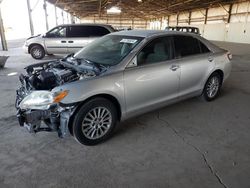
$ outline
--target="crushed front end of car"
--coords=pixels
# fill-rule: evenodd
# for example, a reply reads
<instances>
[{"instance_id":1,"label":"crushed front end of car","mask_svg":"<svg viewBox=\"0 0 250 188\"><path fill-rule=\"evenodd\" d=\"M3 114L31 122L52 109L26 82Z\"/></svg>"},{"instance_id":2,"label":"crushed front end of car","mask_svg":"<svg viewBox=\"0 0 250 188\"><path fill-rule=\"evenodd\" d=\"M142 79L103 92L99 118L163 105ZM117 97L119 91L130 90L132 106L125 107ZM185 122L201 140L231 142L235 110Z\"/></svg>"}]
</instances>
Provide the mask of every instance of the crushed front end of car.
<instances>
[{"instance_id":1,"label":"crushed front end of car","mask_svg":"<svg viewBox=\"0 0 250 188\"><path fill-rule=\"evenodd\" d=\"M57 89L57 93L52 90L55 88L68 83L93 77L98 75L106 69L103 67L98 67L93 63L89 62L86 60L76 60L70 57L66 58L67 59L58 60L31 65L25 68L27 73L26 75L21 74L19 78L21 85L16 91L16 102L17 116L20 126L27 128L30 133L36 133L42 131L57 131L59 137L65 137L69 131L68 128L69 122L71 117L77 108L78 103L74 103L65 105L60 102L67 96L70 91L68 90Z\"/></svg>"}]
</instances>

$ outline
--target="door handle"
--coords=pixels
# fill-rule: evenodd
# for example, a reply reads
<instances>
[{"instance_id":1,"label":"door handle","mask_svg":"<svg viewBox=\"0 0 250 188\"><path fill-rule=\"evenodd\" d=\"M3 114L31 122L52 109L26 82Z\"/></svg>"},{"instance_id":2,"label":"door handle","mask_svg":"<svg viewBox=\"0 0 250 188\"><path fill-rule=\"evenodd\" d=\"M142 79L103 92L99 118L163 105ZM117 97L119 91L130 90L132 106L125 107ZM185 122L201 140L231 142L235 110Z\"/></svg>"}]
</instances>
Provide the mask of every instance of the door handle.
<instances>
[{"instance_id":1,"label":"door handle","mask_svg":"<svg viewBox=\"0 0 250 188\"><path fill-rule=\"evenodd\" d=\"M66 41L61 41L61 43L66 43Z\"/></svg>"},{"instance_id":2,"label":"door handle","mask_svg":"<svg viewBox=\"0 0 250 188\"><path fill-rule=\"evenodd\" d=\"M68 43L74 43L74 41L68 41Z\"/></svg>"},{"instance_id":3,"label":"door handle","mask_svg":"<svg viewBox=\"0 0 250 188\"><path fill-rule=\"evenodd\" d=\"M178 65L173 65L169 68L173 71L175 71L181 67Z\"/></svg>"},{"instance_id":4,"label":"door handle","mask_svg":"<svg viewBox=\"0 0 250 188\"><path fill-rule=\"evenodd\" d=\"M211 62L215 59L212 57L208 57L208 61Z\"/></svg>"}]
</instances>

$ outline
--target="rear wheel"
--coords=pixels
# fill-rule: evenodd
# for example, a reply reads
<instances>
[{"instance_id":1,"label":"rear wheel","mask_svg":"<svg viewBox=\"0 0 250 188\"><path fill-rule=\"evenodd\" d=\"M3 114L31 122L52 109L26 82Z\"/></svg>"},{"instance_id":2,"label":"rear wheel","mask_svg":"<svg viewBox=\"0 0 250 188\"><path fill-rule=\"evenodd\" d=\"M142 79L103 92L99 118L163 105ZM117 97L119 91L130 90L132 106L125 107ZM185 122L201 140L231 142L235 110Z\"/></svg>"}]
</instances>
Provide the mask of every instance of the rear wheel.
<instances>
[{"instance_id":1,"label":"rear wheel","mask_svg":"<svg viewBox=\"0 0 250 188\"><path fill-rule=\"evenodd\" d=\"M216 72L212 74L209 78L206 83L203 91L202 98L207 101L211 101L215 99L219 94L221 87L222 83L222 79L220 75Z\"/></svg>"},{"instance_id":2,"label":"rear wheel","mask_svg":"<svg viewBox=\"0 0 250 188\"><path fill-rule=\"evenodd\" d=\"M30 52L31 56L35 59L40 59L44 58L45 54L45 52L43 47L39 45L35 45L31 47Z\"/></svg>"},{"instance_id":3,"label":"rear wheel","mask_svg":"<svg viewBox=\"0 0 250 188\"><path fill-rule=\"evenodd\" d=\"M113 103L108 100L104 98L96 98L91 100L82 106L76 115L73 124L73 134L76 140L82 144L87 145L95 145L107 139L111 136L117 122L117 111Z\"/></svg>"}]
</instances>

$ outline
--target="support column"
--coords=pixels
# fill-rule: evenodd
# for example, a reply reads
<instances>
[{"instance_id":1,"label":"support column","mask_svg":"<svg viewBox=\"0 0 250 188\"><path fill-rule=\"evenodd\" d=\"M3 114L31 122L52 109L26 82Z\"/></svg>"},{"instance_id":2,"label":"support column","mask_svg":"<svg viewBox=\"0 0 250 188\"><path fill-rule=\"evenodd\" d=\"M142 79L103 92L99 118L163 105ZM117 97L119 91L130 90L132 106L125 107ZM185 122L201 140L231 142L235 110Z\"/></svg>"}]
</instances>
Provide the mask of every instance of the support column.
<instances>
[{"instance_id":1,"label":"support column","mask_svg":"<svg viewBox=\"0 0 250 188\"><path fill-rule=\"evenodd\" d=\"M1 38L2 48L5 52L6 51L8 50L7 46L6 37L5 39L4 27L2 18L1 13L1 3L0 5L0 34Z\"/></svg>"},{"instance_id":2,"label":"support column","mask_svg":"<svg viewBox=\"0 0 250 188\"><path fill-rule=\"evenodd\" d=\"M57 12L57 8L54 4L55 15L56 27L58 25L58 21Z\"/></svg>"},{"instance_id":3,"label":"support column","mask_svg":"<svg viewBox=\"0 0 250 188\"><path fill-rule=\"evenodd\" d=\"M66 15L67 13L67 22L69 25L69 13L67 11Z\"/></svg>"},{"instance_id":4,"label":"support column","mask_svg":"<svg viewBox=\"0 0 250 188\"><path fill-rule=\"evenodd\" d=\"M188 20L188 25L192 24L191 23L191 20L192 12L190 10Z\"/></svg>"},{"instance_id":5,"label":"support column","mask_svg":"<svg viewBox=\"0 0 250 188\"><path fill-rule=\"evenodd\" d=\"M230 4L228 14L228 18L227 23L230 23L231 22L231 18L232 8L233 4Z\"/></svg>"},{"instance_id":6,"label":"support column","mask_svg":"<svg viewBox=\"0 0 250 188\"><path fill-rule=\"evenodd\" d=\"M31 36L35 35L34 34L34 28L33 23L31 11L32 13L32 11L30 7L30 0L27 0L27 4L28 12L29 20L30 28Z\"/></svg>"},{"instance_id":7,"label":"support column","mask_svg":"<svg viewBox=\"0 0 250 188\"><path fill-rule=\"evenodd\" d=\"M102 6L102 0L99 0L99 8L98 12L99 18L99 20L101 16L101 12L102 8L101 10Z\"/></svg>"},{"instance_id":8,"label":"support column","mask_svg":"<svg viewBox=\"0 0 250 188\"><path fill-rule=\"evenodd\" d=\"M71 13L71 23L74 24L75 24L75 18Z\"/></svg>"},{"instance_id":9,"label":"support column","mask_svg":"<svg viewBox=\"0 0 250 188\"><path fill-rule=\"evenodd\" d=\"M63 9L62 12L61 12L63 24L64 24L64 18Z\"/></svg>"},{"instance_id":10,"label":"support column","mask_svg":"<svg viewBox=\"0 0 250 188\"><path fill-rule=\"evenodd\" d=\"M208 12L208 8L206 8L205 13L205 17L204 24L207 24Z\"/></svg>"},{"instance_id":11,"label":"support column","mask_svg":"<svg viewBox=\"0 0 250 188\"><path fill-rule=\"evenodd\" d=\"M179 13L177 13L177 27L179 24Z\"/></svg>"},{"instance_id":12,"label":"support column","mask_svg":"<svg viewBox=\"0 0 250 188\"><path fill-rule=\"evenodd\" d=\"M47 8L46 0L44 0L44 4L43 5L45 16L46 28L47 32L49 30L48 21Z\"/></svg>"}]
</instances>

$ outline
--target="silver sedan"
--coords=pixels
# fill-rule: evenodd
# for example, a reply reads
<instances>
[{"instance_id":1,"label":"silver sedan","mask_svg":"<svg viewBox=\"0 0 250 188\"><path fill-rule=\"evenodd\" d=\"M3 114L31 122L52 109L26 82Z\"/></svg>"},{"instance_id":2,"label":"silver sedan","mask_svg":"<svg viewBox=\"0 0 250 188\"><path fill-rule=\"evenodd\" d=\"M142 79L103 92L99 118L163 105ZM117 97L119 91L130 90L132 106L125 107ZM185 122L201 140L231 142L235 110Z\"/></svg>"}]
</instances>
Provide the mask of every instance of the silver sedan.
<instances>
[{"instance_id":1,"label":"silver sedan","mask_svg":"<svg viewBox=\"0 0 250 188\"><path fill-rule=\"evenodd\" d=\"M124 31L115 33L102 37L76 53L59 60L41 63L26 67L27 75L20 75L21 86L17 90L16 108L20 125L26 127L30 132L49 131L57 131L60 137L65 137L69 131L79 142L86 145L95 145L109 138L118 122L190 97L200 96L206 101L212 101L218 96L222 85L229 76L231 69L231 62L232 54L214 45L198 35L171 31L141 31Z\"/></svg>"}]
</instances>

